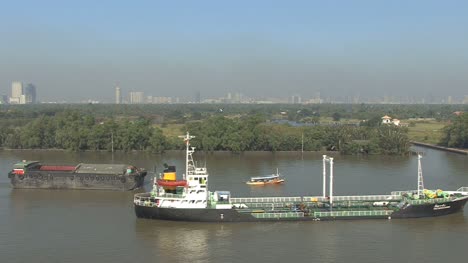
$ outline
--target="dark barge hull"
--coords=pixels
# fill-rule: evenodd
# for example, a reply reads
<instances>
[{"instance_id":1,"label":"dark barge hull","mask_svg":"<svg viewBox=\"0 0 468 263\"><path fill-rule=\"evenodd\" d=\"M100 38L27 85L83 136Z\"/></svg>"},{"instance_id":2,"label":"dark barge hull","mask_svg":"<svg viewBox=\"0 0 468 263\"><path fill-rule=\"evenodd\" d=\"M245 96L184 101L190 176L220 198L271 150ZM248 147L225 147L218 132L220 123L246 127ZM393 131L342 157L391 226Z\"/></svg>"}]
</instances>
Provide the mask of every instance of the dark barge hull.
<instances>
[{"instance_id":1,"label":"dark barge hull","mask_svg":"<svg viewBox=\"0 0 468 263\"><path fill-rule=\"evenodd\" d=\"M76 173L56 171L31 171L21 175L10 173L9 176L13 188L32 189L76 189L99 190L119 190L124 191L133 190L142 187L144 182L144 178L146 175L146 171L143 171L136 174L126 175L104 174L82 173L78 174Z\"/></svg>"},{"instance_id":2,"label":"dark barge hull","mask_svg":"<svg viewBox=\"0 0 468 263\"><path fill-rule=\"evenodd\" d=\"M387 216L357 216L335 217L315 217L312 215L302 217L284 218L258 218L253 216L249 213L243 213L239 212L235 209L214 209L210 208L200 209L186 209L166 208L150 207L134 204L134 209L137 217L140 218L179 221L206 222L254 222L277 221L315 221L338 220L374 219L412 218L431 217L446 215L459 212L464 208L468 198L461 199L437 204L411 205L406 207Z\"/></svg>"}]
</instances>

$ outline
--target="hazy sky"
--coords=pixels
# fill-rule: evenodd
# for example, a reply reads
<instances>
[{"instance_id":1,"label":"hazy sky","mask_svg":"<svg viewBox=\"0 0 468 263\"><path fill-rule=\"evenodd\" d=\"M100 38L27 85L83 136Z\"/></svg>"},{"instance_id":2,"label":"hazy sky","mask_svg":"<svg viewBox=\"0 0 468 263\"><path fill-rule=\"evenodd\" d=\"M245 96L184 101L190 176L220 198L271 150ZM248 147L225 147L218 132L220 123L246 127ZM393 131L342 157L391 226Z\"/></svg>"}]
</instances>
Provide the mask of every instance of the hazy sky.
<instances>
[{"instance_id":1,"label":"hazy sky","mask_svg":"<svg viewBox=\"0 0 468 263\"><path fill-rule=\"evenodd\" d=\"M305 97L312 96L319 90L323 96L349 94L403 96L409 95L458 96L468 95L468 1L391 0L347 1L322 0L318 1L262 1L258 0L212 1L96 1L27 1L2 1L0 11L0 94L11 95L11 81L33 82L38 87L39 99L46 101L64 99L71 101L91 98L113 102L114 86L118 83L125 95L130 91L144 91L146 95L192 97L198 90L203 98L224 96L227 92L241 92L248 96L286 96L297 93Z\"/></svg>"}]
</instances>

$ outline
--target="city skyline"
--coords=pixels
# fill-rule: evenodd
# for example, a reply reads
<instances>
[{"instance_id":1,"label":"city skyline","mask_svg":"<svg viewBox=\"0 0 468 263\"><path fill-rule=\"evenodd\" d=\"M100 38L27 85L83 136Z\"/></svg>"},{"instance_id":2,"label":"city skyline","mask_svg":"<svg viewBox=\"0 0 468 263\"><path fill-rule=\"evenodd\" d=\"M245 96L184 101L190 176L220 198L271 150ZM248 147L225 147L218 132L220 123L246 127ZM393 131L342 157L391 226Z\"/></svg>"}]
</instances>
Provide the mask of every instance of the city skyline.
<instances>
[{"instance_id":1,"label":"city skyline","mask_svg":"<svg viewBox=\"0 0 468 263\"><path fill-rule=\"evenodd\" d=\"M242 93L252 98L273 97L289 97L293 94L299 94L304 98L313 98L318 91L325 97L358 97L362 98L393 97L426 98L463 100L468 86L468 36L465 32L467 3L463 1L444 3L437 1L393 1L389 2L361 1L336 2L298 1L291 3L276 1L239 1L233 2L199 1L195 3L151 1L138 4L122 1L83 1L72 3L24 1L29 3L6 2L2 7L3 12L0 18L0 35L9 40L0 43L0 95L7 95L12 82L17 80L39 86L38 100L79 102L88 99L110 103L115 102L115 97L109 96L109 91L117 82L125 92L138 91L157 97L177 97L185 101L192 100L198 91L201 98L218 98L230 93ZM18 19L19 13L29 19Z\"/></svg>"},{"instance_id":2,"label":"city skyline","mask_svg":"<svg viewBox=\"0 0 468 263\"><path fill-rule=\"evenodd\" d=\"M238 92L229 92L220 97L212 97L202 98L201 93L196 91L193 98L189 98L181 99L180 97L164 96L156 96L140 91L131 90L127 92L121 89L119 85L115 86L112 94L113 98L101 101L94 98L78 101L38 101L36 86L30 82L26 85L19 81L13 81L11 84L11 96L2 94L0 98L0 104L18 104L51 103L94 103L117 104L161 104L184 103L213 103L228 104L232 103L263 104L279 103L302 104L341 103L350 104L358 104L362 103L375 104L468 104L468 94L461 97L449 95L445 97L435 97L431 94L423 96L390 96L386 94L377 97L367 96L362 96L358 93L353 95L322 96L320 92L316 92L314 96L307 96L303 97L301 94L295 93L289 96L275 97L268 95L258 97L254 97Z\"/></svg>"}]
</instances>

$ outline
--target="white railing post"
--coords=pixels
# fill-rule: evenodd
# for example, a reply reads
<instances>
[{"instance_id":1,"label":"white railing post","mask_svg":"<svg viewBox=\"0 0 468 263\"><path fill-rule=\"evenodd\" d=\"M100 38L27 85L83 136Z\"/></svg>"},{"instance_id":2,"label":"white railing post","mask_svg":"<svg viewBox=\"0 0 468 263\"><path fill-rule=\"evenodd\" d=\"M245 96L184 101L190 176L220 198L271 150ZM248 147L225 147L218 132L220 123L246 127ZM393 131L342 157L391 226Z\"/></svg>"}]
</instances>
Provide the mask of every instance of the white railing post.
<instances>
[{"instance_id":1,"label":"white railing post","mask_svg":"<svg viewBox=\"0 0 468 263\"><path fill-rule=\"evenodd\" d=\"M329 173L330 171L329 194L329 198L330 206L332 209L333 199L333 159L332 157L328 157L325 155L323 155L323 197L326 198L326 162L328 161L330 164Z\"/></svg>"},{"instance_id":2,"label":"white railing post","mask_svg":"<svg viewBox=\"0 0 468 263\"><path fill-rule=\"evenodd\" d=\"M327 156L325 155L323 155L323 198L327 197L326 196L326 166Z\"/></svg>"},{"instance_id":3,"label":"white railing post","mask_svg":"<svg viewBox=\"0 0 468 263\"><path fill-rule=\"evenodd\" d=\"M330 207L332 207L333 201L333 158L330 158Z\"/></svg>"}]
</instances>

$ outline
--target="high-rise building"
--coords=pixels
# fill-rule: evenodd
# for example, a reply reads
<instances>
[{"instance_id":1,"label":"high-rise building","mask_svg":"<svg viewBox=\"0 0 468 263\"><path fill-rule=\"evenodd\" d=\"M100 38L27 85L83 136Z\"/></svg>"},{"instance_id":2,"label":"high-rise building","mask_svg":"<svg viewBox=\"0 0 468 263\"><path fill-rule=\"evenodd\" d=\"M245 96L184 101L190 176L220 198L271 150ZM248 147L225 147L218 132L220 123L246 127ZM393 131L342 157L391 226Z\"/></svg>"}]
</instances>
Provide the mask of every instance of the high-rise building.
<instances>
[{"instance_id":1,"label":"high-rise building","mask_svg":"<svg viewBox=\"0 0 468 263\"><path fill-rule=\"evenodd\" d=\"M122 102L121 90L119 86L116 86L115 89L115 103L117 104L121 104Z\"/></svg>"},{"instance_id":2,"label":"high-rise building","mask_svg":"<svg viewBox=\"0 0 468 263\"><path fill-rule=\"evenodd\" d=\"M35 104L37 101L37 99L36 86L30 83L29 84L28 83L24 89L25 103L26 104Z\"/></svg>"},{"instance_id":3,"label":"high-rise building","mask_svg":"<svg viewBox=\"0 0 468 263\"><path fill-rule=\"evenodd\" d=\"M23 86L22 82L16 81L14 82L12 82L11 96L9 102L12 104L20 104L20 99L23 94Z\"/></svg>"},{"instance_id":4,"label":"high-rise building","mask_svg":"<svg viewBox=\"0 0 468 263\"><path fill-rule=\"evenodd\" d=\"M301 96L297 95L292 95L291 98L291 103L294 104L298 104L302 103L302 99Z\"/></svg>"},{"instance_id":5,"label":"high-rise building","mask_svg":"<svg viewBox=\"0 0 468 263\"><path fill-rule=\"evenodd\" d=\"M19 98L23 93L23 86L22 82L14 81L16 82L12 82L12 98Z\"/></svg>"},{"instance_id":6,"label":"high-rise building","mask_svg":"<svg viewBox=\"0 0 468 263\"><path fill-rule=\"evenodd\" d=\"M8 96L4 95L0 95L0 104L4 104L8 103Z\"/></svg>"},{"instance_id":7,"label":"high-rise building","mask_svg":"<svg viewBox=\"0 0 468 263\"><path fill-rule=\"evenodd\" d=\"M36 98L37 94L35 85L34 85L30 83L23 87L23 83L18 81L14 81L16 82L12 82L12 89L11 96L9 100L10 104L27 104L36 103Z\"/></svg>"},{"instance_id":8,"label":"high-rise building","mask_svg":"<svg viewBox=\"0 0 468 263\"><path fill-rule=\"evenodd\" d=\"M142 92L130 92L130 103L133 104L140 104L144 103L144 93Z\"/></svg>"}]
</instances>

